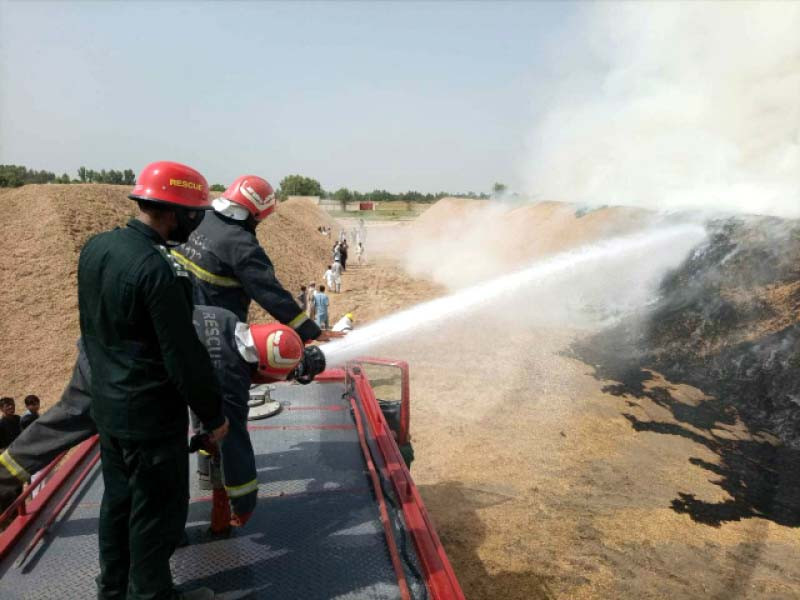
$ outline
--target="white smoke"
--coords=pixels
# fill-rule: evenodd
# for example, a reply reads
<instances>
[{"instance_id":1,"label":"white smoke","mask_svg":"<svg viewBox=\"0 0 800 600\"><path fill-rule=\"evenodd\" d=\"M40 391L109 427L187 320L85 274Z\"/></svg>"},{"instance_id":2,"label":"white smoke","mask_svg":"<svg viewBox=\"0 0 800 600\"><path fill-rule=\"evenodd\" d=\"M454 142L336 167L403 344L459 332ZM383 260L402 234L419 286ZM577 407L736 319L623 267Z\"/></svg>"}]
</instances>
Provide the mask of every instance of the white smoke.
<instances>
[{"instance_id":1,"label":"white smoke","mask_svg":"<svg viewBox=\"0 0 800 600\"><path fill-rule=\"evenodd\" d=\"M590 4L580 38L571 41L573 46L588 47L588 54L568 58L570 40L560 39L551 61L559 71L531 140L531 154L524 177L530 192L540 198L571 201L591 205L634 205L663 210L695 209L800 217L800 2L654 3Z\"/></svg>"},{"instance_id":2,"label":"white smoke","mask_svg":"<svg viewBox=\"0 0 800 600\"><path fill-rule=\"evenodd\" d=\"M575 320L575 315L585 311L587 302L595 303L609 317L608 307L613 304L616 310L633 311L646 302L658 280L651 273L675 266L691 249L705 239L707 233L701 226L684 224L665 227L632 235L608 239L585 245L536 261L522 269L460 290L452 294L403 310L353 331L343 338L322 346L329 366L338 366L357 356L365 354L388 341L394 341L423 329L434 329L471 313L484 313L470 325L479 333L491 318L498 304L518 295L524 304L535 306L538 316L551 324L558 319ZM532 318L524 310L516 309L514 321L517 328ZM630 268L640 257L649 257L650 272Z\"/></svg>"}]
</instances>

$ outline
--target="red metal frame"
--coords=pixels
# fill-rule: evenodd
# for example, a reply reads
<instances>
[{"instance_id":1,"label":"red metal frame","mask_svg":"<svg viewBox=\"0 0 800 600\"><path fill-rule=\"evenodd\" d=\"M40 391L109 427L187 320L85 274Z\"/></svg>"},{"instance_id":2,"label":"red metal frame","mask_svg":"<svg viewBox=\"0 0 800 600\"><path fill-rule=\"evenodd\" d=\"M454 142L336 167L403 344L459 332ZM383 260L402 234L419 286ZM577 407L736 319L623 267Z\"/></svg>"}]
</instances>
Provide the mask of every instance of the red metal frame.
<instances>
[{"instance_id":1,"label":"red metal frame","mask_svg":"<svg viewBox=\"0 0 800 600\"><path fill-rule=\"evenodd\" d=\"M32 540L28 545L18 561L17 566L22 565L33 550L44 537L49 528L58 517L74 494L80 487L88 475L100 460L100 454L98 451L89 461L64 495L48 516L45 521L40 527Z\"/></svg>"},{"instance_id":2,"label":"red metal frame","mask_svg":"<svg viewBox=\"0 0 800 600\"><path fill-rule=\"evenodd\" d=\"M355 399L351 397L350 401L359 436L359 441L362 452L367 465L374 492L378 501L380 518L384 531L392 563L398 582L401 600L410 600L410 594L407 581L401 563L390 521L382 488L372 459L366 441L363 423Z\"/></svg>"},{"instance_id":3,"label":"red metal frame","mask_svg":"<svg viewBox=\"0 0 800 600\"><path fill-rule=\"evenodd\" d=\"M7 508L0 516L0 524L4 523L10 520L16 511L20 517L27 515L26 506L26 501L33 491L43 485L44 481L66 454L66 451L58 455L46 468L42 470L38 481L34 484L27 485L23 491Z\"/></svg>"},{"instance_id":4,"label":"red metal frame","mask_svg":"<svg viewBox=\"0 0 800 600\"><path fill-rule=\"evenodd\" d=\"M14 545L22 536L33 521L37 518L51 498L58 492L85 458L92 452L98 441L99 436L95 435L80 444L59 468L55 469L63 455L55 459L45 470L46 475L55 470L54 474L41 489L39 493L26 506L26 502L33 488L38 486L30 486L1 517L12 514L10 511L17 509L19 514L0 535L0 561L4 558Z\"/></svg>"},{"instance_id":5,"label":"red metal frame","mask_svg":"<svg viewBox=\"0 0 800 600\"><path fill-rule=\"evenodd\" d=\"M379 467L382 475L392 483L420 560L424 576L433 600L464 600L464 595L425 506L406 466L398 446L409 440L410 403L408 367L407 362L365 357L349 364L347 369L329 369L315 378L319 382L352 381L366 418L363 423L358 411L354 411L357 427L363 436L364 427L370 427L385 463ZM39 515L50 499L62 489L82 462L91 454L98 442L97 435L79 445L56 470L61 457L52 462L44 471L44 477L55 471L34 499L26 503L32 490L27 490L2 516L7 517L18 511L18 515L0 535L0 561L4 557ZM385 419L373 390L359 363L398 367L401 371L401 432L396 440ZM94 466L94 460L73 483L70 489L75 490ZM48 517L50 522L55 519L65 503L61 501ZM375 465L367 454L371 476L376 477ZM378 484L375 494L383 494Z\"/></svg>"},{"instance_id":6,"label":"red metal frame","mask_svg":"<svg viewBox=\"0 0 800 600\"><path fill-rule=\"evenodd\" d=\"M368 379L359 366L361 362L396 366L403 369L407 382L408 366L404 361L388 361L370 358L363 360L359 359L348 365L347 374L361 400L368 423L374 434L379 448L385 460L385 467L381 467L382 472L392 483L402 507L407 526L411 532L429 589L434 600L464 600L465 597L425 506L406 466L393 435L384 417Z\"/></svg>"},{"instance_id":7,"label":"red metal frame","mask_svg":"<svg viewBox=\"0 0 800 600\"><path fill-rule=\"evenodd\" d=\"M371 357L358 358L356 362L360 364L369 364L381 366L387 366L399 368L401 372L401 402L400 431L397 438L398 445L402 445L408 443L410 439L410 385L409 366L407 361L386 359ZM368 379L367 375L361 374Z\"/></svg>"}]
</instances>

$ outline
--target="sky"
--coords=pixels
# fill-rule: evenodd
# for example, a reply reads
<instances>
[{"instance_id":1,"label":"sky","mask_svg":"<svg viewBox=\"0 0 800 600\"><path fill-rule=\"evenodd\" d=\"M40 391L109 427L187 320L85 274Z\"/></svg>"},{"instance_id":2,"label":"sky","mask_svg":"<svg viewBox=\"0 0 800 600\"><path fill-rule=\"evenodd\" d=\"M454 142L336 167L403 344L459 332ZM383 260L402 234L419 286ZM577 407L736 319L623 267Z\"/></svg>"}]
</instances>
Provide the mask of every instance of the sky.
<instances>
[{"instance_id":1,"label":"sky","mask_svg":"<svg viewBox=\"0 0 800 600\"><path fill-rule=\"evenodd\" d=\"M800 1L757 2L665 2L591 3L573 26L573 39L580 40L561 75L548 86L550 98L538 98L539 116L531 123L523 187L541 199L565 200L591 206L626 204L665 211L698 210L709 213L751 213L800 218Z\"/></svg>"},{"instance_id":2,"label":"sky","mask_svg":"<svg viewBox=\"0 0 800 600\"><path fill-rule=\"evenodd\" d=\"M173 160L195 166L212 183L230 183L238 174L255 173L275 183L294 172L318 179L327 191L345 187L361 191L488 192L497 181L532 199L569 201L588 206L623 204L669 211L696 209L800 218L800 2L554 2L159 2L131 1L49 2L0 0L0 161L74 175L79 166L139 170L152 160Z\"/></svg>"},{"instance_id":3,"label":"sky","mask_svg":"<svg viewBox=\"0 0 800 600\"><path fill-rule=\"evenodd\" d=\"M0 9L0 162L74 174L79 166L139 170L149 161L167 159L193 165L212 182L228 183L243 172L260 174L275 183L292 172L316 178L330 191L339 188L466 192L489 191L496 180L517 188L523 184L524 149L544 81L553 74L553 65L542 51L567 29L582 7L571 3L249 2L49 2L1 0Z\"/></svg>"}]
</instances>

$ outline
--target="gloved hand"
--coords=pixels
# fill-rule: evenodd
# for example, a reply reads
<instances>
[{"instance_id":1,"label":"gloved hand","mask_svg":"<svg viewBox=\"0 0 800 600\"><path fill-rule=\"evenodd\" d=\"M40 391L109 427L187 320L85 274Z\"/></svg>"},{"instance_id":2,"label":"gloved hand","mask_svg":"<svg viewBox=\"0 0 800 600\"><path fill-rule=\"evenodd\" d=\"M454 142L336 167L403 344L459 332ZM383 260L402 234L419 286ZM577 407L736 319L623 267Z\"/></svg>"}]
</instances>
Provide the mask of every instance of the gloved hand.
<instances>
[{"instance_id":1,"label":"gloved hand","mask_svg":"<svg viewBox=\"0 0 800 600\"><path fill-rule=\"evenodd\" d=\"M190 439L188 449L190 454L201 450L212 456L218 452L218 446L211 438L210 434L206 433L200 433L193 435Z\"/></svg>"},{"instance_id":2,"label":"gloved hand","mask_svg":"<svg viewBox=\"0 0 800 600\"><path fill-rule=\"evenodd\" d=\"M325 356L320 348L314 345L305 347L303 359L298 364L294 371L290 374L289 378L297 381L302 384L307 384L313 381L314 377L325 370L326 364Z\"/></svg>"}]
</instances>

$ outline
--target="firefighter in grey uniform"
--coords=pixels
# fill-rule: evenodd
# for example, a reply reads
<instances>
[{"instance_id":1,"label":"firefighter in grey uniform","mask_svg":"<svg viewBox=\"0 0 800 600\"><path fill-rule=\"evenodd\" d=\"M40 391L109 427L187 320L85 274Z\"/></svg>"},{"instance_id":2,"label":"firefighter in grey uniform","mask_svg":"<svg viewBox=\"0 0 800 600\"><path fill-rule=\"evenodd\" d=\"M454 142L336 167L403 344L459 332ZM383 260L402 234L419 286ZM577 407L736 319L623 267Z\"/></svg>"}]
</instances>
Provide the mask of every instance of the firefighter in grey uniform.
<instances>
[{"instance_id":1,"label":"firefighter in grey uniform","mask_svg":"<svg viewBox=\"0 0 800 600\"><path fill-rule=\"evenodd\" d=\"M318 347L312 346L302 349L302 344L290 328L276 324L246 326L227 310L216 307L199 306L194 308L193 321L199 337L208 350L223 397L223 412L230 422L229 432L222 445L223 469L226 490L231 501L234 526L244 524L255 506L257 485L252 445L246 427L250 381L267 382L288 379L306 383L325 368L324 357ZM60 400L27 428L0 457L0 499L15 494L21 483L30 483L33 474L46 466L60 454L98 432L90 413L91 399L90 393L91 371L82 343L79 339L77 358L71 379ZM288 362L283 365L270 365L270 358L267 352L271 336L283 330L278 344L271 343ZM299 363L296 359L299 347L303 358ZM293 336L295 347L286 349Z\"/></svg>"},{"instance_id":2,"label":"firefighter in grey uniform","mask_svg":"<svg viewBox=\"0 0 800 600\"><path fill-rule=\"evenodd\" d=\"M301 383L308 383L325 368L324 355L317 346L304 347L298 335L288 326L277 324L248 325L240 321L232 312L220 307L196 306L194 314L194 325L199 337L208 350L223 394L223 410L230 423L230 431L221 446L224 485L233 510L231 525L240 526L247 522L256 505L258 484L254 453L247 427L250 382L261 383L279 381L288 377ZM198 467L202 469L206 468L198 455Z\"/></svg>"},{"instance_id":3,"label":"firefighter in grey uniform","mask_svg":"<svg viewBox=\"0 0 800 600\"><path fill-rule=\"evenodd\" d=\"M260 222L275 210L275 200L273 188L265 179L252 175L246 175L239 178L211 203L215 211L209 213L187 242L172 251L175 256L193 277L195 305L221 306L233 312L240 321L247 322L250 301L254 300L280 322L293 328L304 341L320 338L321 329L310 320L289 291L284 288L275 276L273 265L256 238L255 229Z\"/></svg>"}]
</instances>

